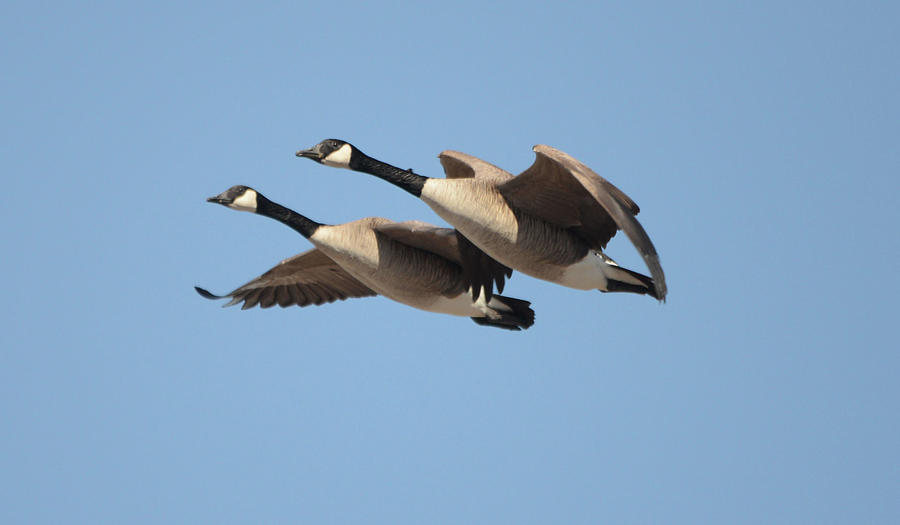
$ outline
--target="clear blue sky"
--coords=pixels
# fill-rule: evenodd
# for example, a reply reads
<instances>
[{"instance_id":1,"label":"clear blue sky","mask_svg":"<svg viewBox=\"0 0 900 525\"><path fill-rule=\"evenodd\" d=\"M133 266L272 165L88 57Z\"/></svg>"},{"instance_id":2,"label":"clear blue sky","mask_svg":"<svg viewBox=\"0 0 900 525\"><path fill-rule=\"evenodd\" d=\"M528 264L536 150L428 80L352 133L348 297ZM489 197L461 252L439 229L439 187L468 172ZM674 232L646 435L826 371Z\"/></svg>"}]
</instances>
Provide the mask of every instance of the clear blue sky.
<instances>
[{"instance_id":1,"label":"clear blue sky","mask_svg":"<svg viewBox=\"0 0 900 525\"><path fill-rule=\"evenodd\" d=\"M376 6L352 3L217 5L11 2L1 9L3 236L0 352L0 523L900 523L900 360L897 343L900 174L900 10L894 2L755 2L726 7L706 2L531 4L520 2ZM371 298L305 309L227 310L194 294L195 283L223 293L311 245L284 225L203 202L233 184L244 184L321 222L338 223L369 215L441 222L423 203L377 179L296 159L293 152L328 137L345 138L376 157L431 175L442 174L436 156L443 148L467 151L517 173L531 165L533 143L555 145L587 163L635 198L667 272L670 296L665 306L645 297L573 291L517 274L506 293L533 301L538 323L528 332L509 333ZM608 250L621 264L644 269L630 243L617 236Z\"/></svg>"}]
</instances>

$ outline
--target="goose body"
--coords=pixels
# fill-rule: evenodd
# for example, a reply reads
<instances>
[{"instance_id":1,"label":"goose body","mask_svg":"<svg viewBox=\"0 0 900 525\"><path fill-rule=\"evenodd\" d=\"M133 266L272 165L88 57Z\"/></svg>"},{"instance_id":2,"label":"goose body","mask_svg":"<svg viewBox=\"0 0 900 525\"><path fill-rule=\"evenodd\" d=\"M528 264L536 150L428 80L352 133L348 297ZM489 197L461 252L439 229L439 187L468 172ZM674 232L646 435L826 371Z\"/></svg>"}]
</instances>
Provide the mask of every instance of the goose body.
<instances>
[{"instance_id":1,"label":"goose body","mask_svg":"<svg viewBox=\"0 0 900 525\"><path fill-rule=\"evenodd\" d=\"M439 156L447 177L443 179L420 176L369 157L346 142L329 139L310 149L297 152L298 156L308 157L334 167L343 167L379 176L417 196L487 255L509 267L534 277L576 289L644 293L663 301L666 294L665 278L655 248L635 216L639 210L636 204L619 189L567 154L549 146L535 146L536 162L518 177L470 155L454 151L444 151ZM624 230L651 270L652 278L619 266L601 250L619 229Z\"/></svg>"},{"instance_id":2,"label":"goose body","mask_svg":"<svg viewBox=\"0 0 900 525\"><path fill-rule=\"evenodd\" d=\"M503 308L501 302L493 297L488 303L473 301L463 280L462 269L458 263L436 253L397 241L388 232L393 228L407 228L411 224L397 223L386 218L371 217L338 225L322 226L309 239L319 250L333 260L351 275L377 293L401 303L431 312L470 317L487 315L495 309ZM448 237L453 233L451 229L432 227ZM416 225L431 227L422 223Z\"/></svg>"},{"instance_id":3,"label":"goose body","mask_svg":"<svg viewBox=\"0 0 900 525\"><path fill-rule=\"evenodd\" d=\"M285 223L308 238L316 249L284 261L264 274L227 295L232 298L231 304L244 301L244 309L259 304L264 308L276 304L281 306L315 304L341 299L379 294L409 306L432 312L471 317L478 323L516 330L529 327L533 322L533 313L527 301L495 295L489 298L484 293L475 301L471 295L471 285L464 277L456 231L415 221L399 223L383 218L371 217L336 225L319 224L267 199L251 188L236 186L209 200L237 209L261 214ZM326 299L320 302L295 300L311 292ZM305 258L317 264L318 274L309 276L309 265L295 260ZM222 298L204 290L197 290L207 298Z\"/></svg>"},{"instance_id":4,"label":"goose body","mask_svg":"<svg viewBox=\"0 0 900 525\"><path fill-rule=\"evenodd\" d=\"M456 180L430 179L423 187L421 199L441 217L495 259L528 275L569 287L584 290L597 289L609 292L609 280L618 278L639 287L644 286L647 281L621 271L614 261L601 252L593 250L582 240L568 230L527 213L517 213L503 201L502 195L495 187L472 180Z\"/></svg>"}]
</instances>

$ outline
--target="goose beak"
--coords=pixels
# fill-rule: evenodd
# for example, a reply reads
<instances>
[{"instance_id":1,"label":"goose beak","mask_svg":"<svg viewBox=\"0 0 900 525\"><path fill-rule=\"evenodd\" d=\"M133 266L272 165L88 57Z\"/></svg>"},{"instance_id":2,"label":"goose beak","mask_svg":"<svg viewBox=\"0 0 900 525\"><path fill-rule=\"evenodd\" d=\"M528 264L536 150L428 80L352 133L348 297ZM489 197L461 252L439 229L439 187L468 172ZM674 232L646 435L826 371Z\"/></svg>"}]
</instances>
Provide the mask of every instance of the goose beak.
<instances>
[{"instance_id":1,"label":"goose beak","mask_svg":"<svg viewBox=\"0 0 900 525\"><path fill-rule=\"evenodd\" d=\"M228 204L229 200L225 198L222 194L214 196L213 196L206 199L206 201L212 203L216 203L224 205Z\"/></svg>"},{"instance_id":2,"label":"goose beak","mask_svg":"<svg viewBox=\"0 0 900 525\"><path fill-rule=\"evenodd\" d=\"M321 154L316 147L300 150L296 152L296 157L307 158L318 161L322 159L322 155Z\"/></svg>"}]
</instances>

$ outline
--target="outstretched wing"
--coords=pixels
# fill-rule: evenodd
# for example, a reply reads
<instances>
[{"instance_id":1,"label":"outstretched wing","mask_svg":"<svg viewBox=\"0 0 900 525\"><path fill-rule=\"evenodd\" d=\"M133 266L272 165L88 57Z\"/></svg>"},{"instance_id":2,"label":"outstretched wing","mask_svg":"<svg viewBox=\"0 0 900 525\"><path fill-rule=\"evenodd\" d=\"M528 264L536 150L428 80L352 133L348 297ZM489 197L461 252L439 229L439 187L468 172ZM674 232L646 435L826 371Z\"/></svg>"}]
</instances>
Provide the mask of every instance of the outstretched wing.
<instances>
[{"instance_id":1,"label":"outstretched wing","mask_svg":"<svg viewBox=\"0 0 900 525\"><path fill-rule=\"evenodd\" d=\"M498 186L500 192L512 206L568 229L582 238L595 250L603 249L619 228L625 232L648 266L660 299L664 299L666 294L665 277L656 251L648 235L636 218L639 208L626 194L582 163L564 152L546 145L538 145L534 147L536 159L533 165L515 178Z\"/></svg>"},{"instance_id":2,"label":"outstretched wing","mask_svg":"<svg viewBox=\"0 0 900 525\"><path fill-rule=\"evenodd\" d=\"M200 295L209 299L231 298L231 301L223 306L231 306L243 301L242 309L248 309L258 305L262 308L268 308L277 304L282 307L294 305L300 306L317 305L354 297L374 296L376 293L350 275L331 259L318 250L314 249L282 261L277 265L260 276L225 295L219 296L198 287L194 287Z\"/></svg>"}]
</instances>

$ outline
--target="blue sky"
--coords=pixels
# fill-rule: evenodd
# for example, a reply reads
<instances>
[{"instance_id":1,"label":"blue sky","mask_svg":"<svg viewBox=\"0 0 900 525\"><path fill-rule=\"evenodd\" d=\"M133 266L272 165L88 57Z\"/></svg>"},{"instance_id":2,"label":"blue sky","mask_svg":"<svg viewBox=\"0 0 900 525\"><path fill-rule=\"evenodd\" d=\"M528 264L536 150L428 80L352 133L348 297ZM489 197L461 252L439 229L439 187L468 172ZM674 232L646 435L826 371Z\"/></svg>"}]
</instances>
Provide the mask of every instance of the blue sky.
<instances>
[{"instance_id":1,"label":"blue sky","mask_svg":"<svg viewBox=\"0 0 900 525\"><path fill-rule=\"evenodd\" d=\"M900 138L899 10L895 3L763 2L735 5L640 3L373 5L358 3L219 5L11 2L0 17L4 250L0 267L7 280L0 339L0 521L6 523L354 523L896 523L900 518L897 319ZM310 244L282 224L205 203L204 199L240 183L322 222L339 223L369 215L441 222L423 203L377 179L296 159L293 152L329 136L349 140L371 155L424 174L441 175L436 155L445 148L466 151L517 173L532 164L534 143L555 145L586 163L627 192L643 208L639 217L659 250L671 293L665 306L645 297L575 291L516 274L506 294L532 300L538 323L527 332L509 333L371 298L303 309L225 310L193 293L195 283L222 294ZM616 237L607 251L626 267L644 269L627 239Z\"/></svg>"}]
</instances>

